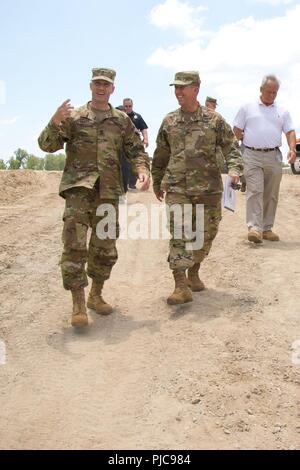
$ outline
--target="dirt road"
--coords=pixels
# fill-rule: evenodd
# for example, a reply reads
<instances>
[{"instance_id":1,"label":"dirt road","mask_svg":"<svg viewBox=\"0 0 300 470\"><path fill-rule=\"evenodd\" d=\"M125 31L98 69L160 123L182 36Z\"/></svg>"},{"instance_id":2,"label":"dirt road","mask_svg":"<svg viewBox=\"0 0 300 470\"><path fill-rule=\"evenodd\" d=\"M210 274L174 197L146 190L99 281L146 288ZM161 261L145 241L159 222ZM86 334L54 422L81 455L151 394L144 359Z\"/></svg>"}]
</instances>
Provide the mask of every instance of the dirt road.
<instances>
[{"instance_id":1,"label":"dirt road","mask_svg":"<svg viewBox=\"0 0 300 470\"><path fill-rule=\"evenodd\" d=\"M202 293L196 293L194 303L181 307L166 306L166 297L174 286L166 261L167 241L123 240L118 241L119 258L111 279L105 286L105 298L115 306L115 312L109 317L100 317L89 310L90 326L81 333L73 330L70 324L71 295L62 289L59 268L62 201L57 195L60 173L0 171L0 345L6 348L6 361L0 358L0 449L6 449L229 449L300 449L299 405L300 401L300 351L293 351L293 342L300 340L299 289L300 261L300 177L284 175L276 228L282 239L279 243L265 242L263 246L253 246L246 241L245 216L245 196L238 194L238 209L235 214L225 211L219 232L210 255L201 268L201 276L208 288ZM153 193L129 193L129 202L154 203Z\"/></svg>"}]
</instances>

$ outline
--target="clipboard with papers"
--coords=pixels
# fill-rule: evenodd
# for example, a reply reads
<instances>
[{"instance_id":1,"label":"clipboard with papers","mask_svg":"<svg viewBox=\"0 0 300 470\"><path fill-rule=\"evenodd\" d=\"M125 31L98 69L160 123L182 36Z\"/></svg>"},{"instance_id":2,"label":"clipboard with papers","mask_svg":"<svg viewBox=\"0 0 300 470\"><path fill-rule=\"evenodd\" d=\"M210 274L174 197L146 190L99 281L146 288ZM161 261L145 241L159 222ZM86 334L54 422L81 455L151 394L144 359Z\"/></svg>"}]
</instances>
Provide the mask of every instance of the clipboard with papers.
<instances>
[{"instance_id":1,"label":"clipboard with papers","mask_svg":"<svg viewBox=\"0 0 300 470\"><path fill-rule=\"evenodd\" d=\"M227 175L224 183L223 200L223 207L233 212L235 211L236 207L236 194L235 190L231 187L232 182L232 178L228 175Z\"/></svg>"}]
</instances>

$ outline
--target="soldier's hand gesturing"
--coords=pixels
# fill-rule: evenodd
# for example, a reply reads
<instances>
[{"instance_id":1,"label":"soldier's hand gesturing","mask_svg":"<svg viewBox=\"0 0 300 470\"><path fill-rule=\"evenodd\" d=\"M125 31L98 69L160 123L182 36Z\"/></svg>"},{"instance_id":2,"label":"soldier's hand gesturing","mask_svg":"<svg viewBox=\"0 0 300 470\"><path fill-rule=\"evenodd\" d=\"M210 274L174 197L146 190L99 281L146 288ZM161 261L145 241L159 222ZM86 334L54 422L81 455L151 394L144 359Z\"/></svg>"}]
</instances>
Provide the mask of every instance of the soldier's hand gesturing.
<instances>
[{"instance_id":1,"label":"soldier's hand gesturing","mask_svg":"<svg viewBox=\"0 0 300 470\"><path fill-rule=\"evenodd\" d=\"M58 125L64 120L71 115L71 111L74 109L70 102L70 99L68 99L62 103L58 108L52 118L52 120L54 123L54 124Z\"/></svg>"}]
</instances>

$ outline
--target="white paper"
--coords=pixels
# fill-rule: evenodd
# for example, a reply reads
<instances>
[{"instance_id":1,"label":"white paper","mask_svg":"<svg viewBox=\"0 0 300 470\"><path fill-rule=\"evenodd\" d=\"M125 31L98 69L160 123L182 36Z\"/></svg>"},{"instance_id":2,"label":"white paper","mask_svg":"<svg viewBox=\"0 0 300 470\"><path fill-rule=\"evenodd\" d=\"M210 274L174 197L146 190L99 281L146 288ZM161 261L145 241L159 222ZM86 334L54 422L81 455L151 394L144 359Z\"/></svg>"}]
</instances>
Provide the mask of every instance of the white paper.
<instances>
[{"instance_id":1,"label":"white paper","mask_svg":"<svg viewBox=\"0 0 300 470\"><path fill-rule=\"evenodd\" d=\"M224 183L223 202L223 207L233 212L235 211L236 205L236 195L235 190L231 187L232 179L229 175L227 175Z\"/></svg>"}]
</instances>

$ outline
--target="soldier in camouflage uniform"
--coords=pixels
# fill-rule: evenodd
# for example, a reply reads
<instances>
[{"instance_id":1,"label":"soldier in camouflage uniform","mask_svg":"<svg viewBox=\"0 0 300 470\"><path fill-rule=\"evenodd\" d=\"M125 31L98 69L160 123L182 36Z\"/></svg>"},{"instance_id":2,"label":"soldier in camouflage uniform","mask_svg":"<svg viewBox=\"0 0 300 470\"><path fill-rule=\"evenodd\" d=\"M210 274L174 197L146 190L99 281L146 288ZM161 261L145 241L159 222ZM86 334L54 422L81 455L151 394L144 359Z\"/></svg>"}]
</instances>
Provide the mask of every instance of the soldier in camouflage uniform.
<instances>
[{"instance_id":1,"label":"soldier in camouflage uniform","mask_svg":"<svg viewBox=\"0 0 300 470\"><path fill-rule=\"evenodd\" d=\"M112 307L102 299L103 284L110 276L112 268L117 260L116 239L118 235L118 198L124 193L121 174L121 155L124 150L139 178L141 191L149 188L149 158L145 151L138 133L127 114L113 108L109 103L109 99L114 90L115 70L95 67L92 72L90 87L92 94L92 100L78 109L73 109L68 99L57 110L38 139L40 148L46 152L54 152L66 146L66 162L59 189L59 193L65 200L63 236L63 251L61 261L62 278L65 289L71 290L73 301L72 326L83 326L88 324L86 309L84 289L88 284L87 275L92 279L92 287L88 299L87 306L100 314L108 314L112 312ZM100 238L96 227L107 214L99 215L98 209L108 202L114 210L115 234L106 238ZM92 230L89 246L87 250L87 235L89 226ZM87 271L84 270L87 261Z\"/></svg>"},{"instance_id":2,"label":"soldier in camouflage uniform","mask_svg":"<svg viewBox=\"0 0 300 470\"><path fill-rule=\"evenodd\" d=\"M217 104L217 99L216 99L212 97L208 96L206 97L205 106L208 108L212 109L214 111L216 110Z\"/></svg>"},{"instance_id":3,"label":"soldier in camouflage uniform","mask_svg":"<svg viewBox=\"0 0 300 470\"><path fill-rule=\"evenodd\" d=\"M189 204L193 212L193 230L196 225L196 204L204 204L204 243L201 249L189 251L186 246L187 238L176 239L174 235L178 224L182 224L181 220L176 221L174 217L170 217L170 230L171 234L169 258L169 265L173 273L175 281L175 289L166 302L170 304L182 304L193 300L192 291L200 291L204 289L204 285L198 274L201 262L209 253L213 240L217 233L221 215L222 180L216 157L216 147L220 146L229 168L229 174L236 184L239 180L239 176L242 171L242 159L236 144L236 140L230 127L220 115L205 107L200 106L197 99L200 87L200 80L198 72L176 72L174 83L170 84L175 86L175 94L180 106L176 111L170 113L164 118L157 137L157 147L154 153L152 165L153 188L157 198L162 201L166 192L166 203L169 208L174 204L178 204L183 208L183 204Z\"/></svg>"},{"instance_id":4,"label":"soldier in camouflage uniform","mask_svg":"<svg viewBox=\"0 0 300 470\"><path fill-rule=\"evenodd\" d=\"M220 146L216 146L216 156L218 165L220 169L221 173L228 173L228 169L223 155L222 150ZM206 98L205 105L206 107L215 111L217 106L217 99L213 98L214 97L207 96Z\"/></svg>"}]
</instances>

